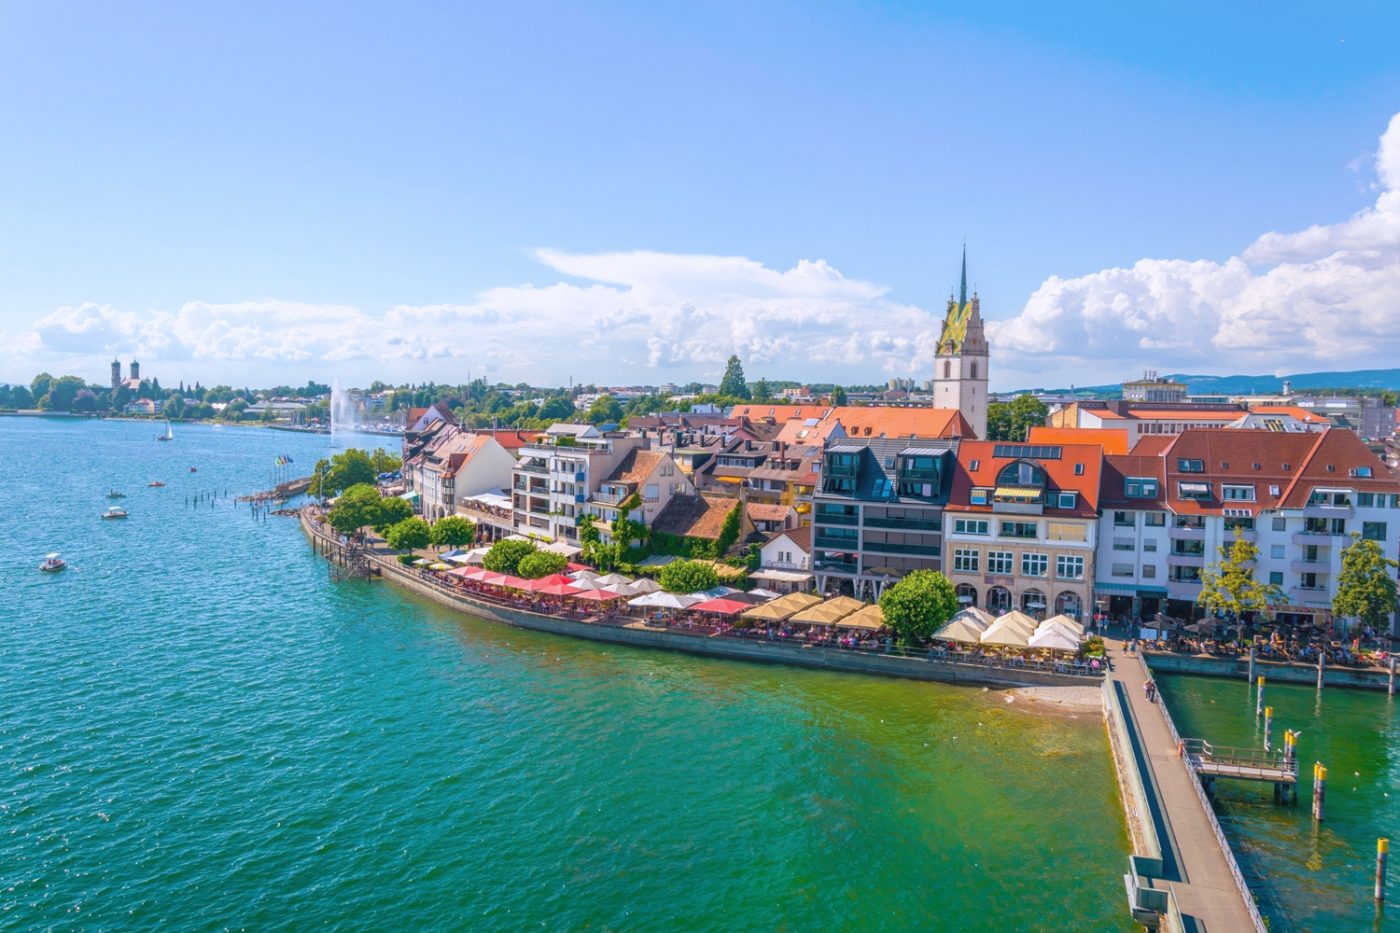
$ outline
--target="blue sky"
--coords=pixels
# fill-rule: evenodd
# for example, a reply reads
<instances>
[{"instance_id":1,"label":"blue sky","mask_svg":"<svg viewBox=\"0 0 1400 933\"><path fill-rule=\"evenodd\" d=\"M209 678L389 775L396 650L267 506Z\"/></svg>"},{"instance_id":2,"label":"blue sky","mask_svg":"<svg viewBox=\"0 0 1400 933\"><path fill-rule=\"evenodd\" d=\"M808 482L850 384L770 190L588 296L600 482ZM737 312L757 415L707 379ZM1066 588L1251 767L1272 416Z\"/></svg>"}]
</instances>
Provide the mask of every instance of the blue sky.
<instances>
[{"instance_id":1,"label":"blue sky","mask_svg":"<svg viewBox=\"0 0 1400 933\"><path fill-rule=\"evenodd\" d=\"M0 16L0 334L13 351L0 356L0 379L27 380L39 367L102 378L111 354L136 355L165 382L492 378L656 382L715 376L736 349L753 375L862 382L929 373L932 343L964 238L994 342L994 386L1101 381L1144 368L1258 372L1389 364L1400 344L1400 212L1387 196L1400 182L1400 127L1388 176L1383 135L1400 105L1400 12L1392 5L1335 5L1285 17L1267 6L1172 4L1169 15L1128 5L576 5L142 4L10 3ZM1331 320L1361 333L1333 340Z\"/></svg>"}]
</instances>

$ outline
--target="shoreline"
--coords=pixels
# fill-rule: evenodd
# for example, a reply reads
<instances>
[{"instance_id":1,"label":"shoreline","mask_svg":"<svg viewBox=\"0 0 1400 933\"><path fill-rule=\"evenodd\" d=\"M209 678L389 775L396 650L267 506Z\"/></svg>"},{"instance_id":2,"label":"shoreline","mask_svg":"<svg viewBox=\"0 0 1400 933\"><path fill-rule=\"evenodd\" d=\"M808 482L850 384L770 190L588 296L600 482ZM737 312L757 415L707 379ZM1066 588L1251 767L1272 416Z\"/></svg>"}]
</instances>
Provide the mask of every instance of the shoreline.
<instances>
[{"instance_id":1,"label":"shoreline","mask_svg":"<svg viewBox=\"0 0 1400 933\"><path fill-rule=\"evenodd\" d=\"M1102 718L1102 687L1078 685L1041 685L1014 687L997 692L1001 701L1007 708L1034 715L1076 719L1086 716Z\"/></svg>"},{"instance_id":2,"label":"shoreline","mask_svg":"<svg viewBox=\"0 0 1400 933\"><path fill-rule=\"evenodd\" d=\"M490 622L610 644L673 651L716 658L983 687L1000 691L1022 688L1086 688L1098 692L1103 681L1098 677L1050 671L987 665L915 655L891 654L793 644L759 638L703 635L681 629L660 629L628 621L585 620L545 614L472 598L468 593L445 587L376 554L357 557L376 575L453 610ZM298 522L318 553L343 565L347 558L338 540L316 527L303 509ZM1043 703L1047 712L1069 705L1064 700L1052 704L1047 698L1071 694L1025 695Z\"/></svg>"}]
</instances>

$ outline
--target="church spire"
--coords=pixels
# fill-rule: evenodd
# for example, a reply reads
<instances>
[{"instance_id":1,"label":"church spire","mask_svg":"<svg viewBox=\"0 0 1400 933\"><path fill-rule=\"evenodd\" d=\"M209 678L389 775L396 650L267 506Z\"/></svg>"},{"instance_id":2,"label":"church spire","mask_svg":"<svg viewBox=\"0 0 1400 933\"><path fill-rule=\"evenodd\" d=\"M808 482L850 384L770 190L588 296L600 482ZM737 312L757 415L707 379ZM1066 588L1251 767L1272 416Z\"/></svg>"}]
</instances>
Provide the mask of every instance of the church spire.
<instances>
[{"instance_id":1,"label":"church spire","mask_svg":"<svg viewBox=\"0 0 1400 933\"><path fill-rule=\"evenodd\" d=\"M966 243L963 247L961 274L961 284L958 305L961 307L967 305L967 276L966 253Z\"/></svg>"}]
</instances>

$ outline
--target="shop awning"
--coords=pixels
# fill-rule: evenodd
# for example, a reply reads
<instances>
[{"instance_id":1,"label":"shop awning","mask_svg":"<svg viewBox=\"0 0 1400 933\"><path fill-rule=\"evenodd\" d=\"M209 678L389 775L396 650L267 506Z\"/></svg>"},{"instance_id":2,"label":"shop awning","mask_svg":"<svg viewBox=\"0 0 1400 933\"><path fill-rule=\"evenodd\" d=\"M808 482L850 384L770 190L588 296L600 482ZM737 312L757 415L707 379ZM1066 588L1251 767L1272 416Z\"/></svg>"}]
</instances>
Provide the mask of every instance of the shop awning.
<instances>
[{"instance_id":1,"label":"shop awning","mask_svg":"<svg viewBox=\"0 0 1400 933\"><path fill-rule=\"evenodd\" d=\"M1042 497L1043 491L1038 488L1012 487L996 487L994 493L995 498L1003 500L1024 501L1036 501Z\"/></svg>"}]
</instances>

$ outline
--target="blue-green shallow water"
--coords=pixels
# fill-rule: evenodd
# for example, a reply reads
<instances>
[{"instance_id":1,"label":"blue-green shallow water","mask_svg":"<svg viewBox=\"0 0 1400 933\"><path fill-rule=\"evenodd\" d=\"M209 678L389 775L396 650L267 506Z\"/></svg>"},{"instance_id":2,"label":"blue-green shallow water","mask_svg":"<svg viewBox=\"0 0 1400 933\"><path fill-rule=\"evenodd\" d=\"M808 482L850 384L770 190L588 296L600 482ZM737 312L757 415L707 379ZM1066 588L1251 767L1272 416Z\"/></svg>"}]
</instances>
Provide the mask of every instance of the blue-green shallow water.
<instances>
[{"instance_id":1,"label":"blue-green shallow water","mask_svg":"<svg viewBox=\"0 0 1400 933\"><path fill-rule=\"evenodd\" d=\"M1101 722L1032 717L982 692L613 648L502 628L427 605L382 582L333 583L290 519L255 520L229 503L187 509L187 494L262 489L277 453L310 465L329 439L250 429L178 428L174 444L157 444L148 425L0 419L0 824L0 927L20 929L566 929L885 930L1128 929L1120 877L1128 849ZM111 485L127 491L128 522L99 521ZM46 550L61 549L74 569L51 578L34 570Z\"/></svg>"},{"instance_id":2,"label":"blue-green shallow water","mask_svg":"<svg viewBox=\"0 0 1400 933\"><path fill-rule=\"evenodd\" d=\"M1377 918L1372 898L1377 837L1400 838L1400 728L1393 700L1382 693L1329 688L1320 693L1311 687L1267 683L1265 701L1274 708L1273 740L1281 745L1284 728L1300 730L1301 779L1297 806L1275 806L1270 785L1217 780L1215 797L1218 816L1265 911L1275 920L1274 928L1319 931L1352 931L1379 928L1400 930L1400 901ZM1225 746L1262 747L1262 720L1256 720L1254 695L1246 681L1162 675L1158 680L1181 733ZM1313 761L1321 761L1329 770L1323 824L1311 820L1311 773ZM1390 871L1389 898L1400 898L1400 865Z\"/></svg>"}]
</instances>

